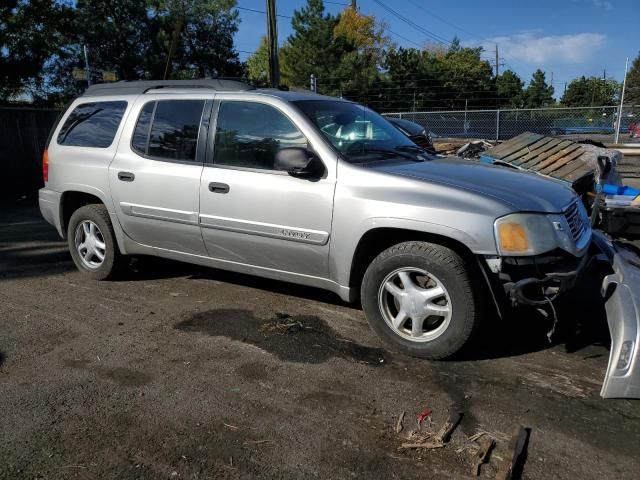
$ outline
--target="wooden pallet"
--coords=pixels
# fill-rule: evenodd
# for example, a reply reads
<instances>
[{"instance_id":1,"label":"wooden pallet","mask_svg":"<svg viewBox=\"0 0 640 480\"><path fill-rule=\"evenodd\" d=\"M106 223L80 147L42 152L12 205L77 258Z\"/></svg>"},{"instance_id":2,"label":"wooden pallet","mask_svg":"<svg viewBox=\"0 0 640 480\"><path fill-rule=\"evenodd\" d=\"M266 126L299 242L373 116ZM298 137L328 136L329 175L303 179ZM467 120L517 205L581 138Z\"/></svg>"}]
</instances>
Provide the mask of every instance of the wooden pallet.
<instances>
[{"instance_id":1,"label":"wooden pallet","mask_svg":"<svg viewBox=\"0 0 640 480\"><path fill-rule=\"evenodd\" d=\"M572 141L533 133L525 132L483 153L480 160L487 163L495 163L508 165L519 169L536 172L536 173L565 181L573 185L587 176L593 174L593 168L583 160L584 150L581 145Z\"/></svg>"}]
</instances>

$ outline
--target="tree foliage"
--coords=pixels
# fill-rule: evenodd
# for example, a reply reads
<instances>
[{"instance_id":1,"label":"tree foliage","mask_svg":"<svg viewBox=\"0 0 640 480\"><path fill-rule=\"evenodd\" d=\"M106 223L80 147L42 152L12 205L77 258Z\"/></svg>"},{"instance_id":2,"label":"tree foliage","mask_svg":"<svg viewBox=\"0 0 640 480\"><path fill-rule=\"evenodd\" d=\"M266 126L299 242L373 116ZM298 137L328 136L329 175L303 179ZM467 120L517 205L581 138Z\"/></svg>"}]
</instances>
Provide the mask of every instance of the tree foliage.
<instances>
[{"instance_id":1,"label":"tree foliage","mask_svg":"<svg viewBox=\"0 0 640 480\"><path fill-rule=\"evenodd\" d=\"M237 30L239 21L235 0L112 0L64 0L10 0L0 5L0 100L26 94L35 102L62 104L86 87L86 80L72 76L74 69L85 69L84 51L86 47L92 82L102 81L105 70L121 81L150 78L190 78L212 76L243 76L244 68L233 45L233 37Z\"/></svg>"},{"instance_id":2,"label":"tree foliage","mask_svg":"<svg viewBox=\"0 0 640 480\"><path fill-rule=\"evenodd\" d=\"M545 73L539 69L533 73L532 78L528 86L524 92L524 108L537 108L552 106L555 102L553 97L554 89L552 85L547 84Z\"/></svg>"},{"instance_id":3,"label":"tree foliage","mask_svg":"<svg viewBox=\"0 0 640 480\"><path fill-rule=\"evenodd\" d=\"M240 21L234 0L5 0L0 5L0 101L23 99L37 103L62 104L86 87L86 80L79 74L85 69L84 48L89 59L91 82L104 81L103 72L111 72L116 79L191 78L211 76L246 77L259 87L268 85L268 53L265 39L243 65L232 42ZM445 44L427 44L418 48L397 47L385 34L385 26L370 15L365 15L351 4L335 15L325 11L323 0L306 0L305 4L293 13L291 34L280 48L281 83L292 88L308 88L311 74L315 75L319 93L349 98L380 110L419 110L481 108L536 108L555 105L553 86L548 84L543 71L537 69L526 88L519 76L509 69L496 77L481 48L464 47L457 38ZM613 103L618 93L616 82L582 77L571 82L561 102L568 106L598 106ZM634 60L628 76L627 102L640 104L640 56Z\"/></svg>"},{"instance_id":4,"label":"tree foliage","mask_svg":"<svg viewBox=\"0 0 640 480\"><path fill-rule=\"evenodd\" d=\"M263 36L261 39L259 46L256 50L247 60L246 70L248 79L257 86L264 87L269 85L269 57L267 37Z\"/></svg>"},{"instance_id":5,"label":"tree foliage","mask_svg":"<svg viewBox=\"0 0 640 480\"><path fill-rule=\"evenodd\" d=\"M606 80L596 77L587 77L583 76L573 80L569 84L561 99L561 103L565 106L570 107L607 106L614 105L617 101L617 97L620 86L615 80Z\"/></svg>"},{"instance_id":6,"label":"tree foliage","mask_svg":"<svg viewBox=\"0 0 640 480\"><path fill-rule=\"evenodd\" d=\"M335 41L334 30L339 20L334 15L326 14L322 0L309 0L302 9L294 11L292 22L293 33L289 37L281 49L282 61L281 68L282 82L295 87L307 86L311 74L326 78L334 74L340 62L341 51Z\"/></svg>"},{"instance_id":7,"label":"tree foliage","mask_svg":"<svg viewBox=\"0 0 640 480\"><path fill-rule=\"evenodd\" d=\"M0 5L0 101L4 101L39 90L44 81L43 72L48 61L63 46L66 32L70 29L69 15L72 5L54 0L4 0Z\"/></svg>"},{"instance_id":8,"label":"tree foliage","mask_svg":"<svg viewBox=\"0 0 640 480\"><path fill-rule=\"evenodd\" d=\"M506 70L498 76L496 80L496 93L501 107L518 108L522 106L523 98L523 89L524 83L516 73L510 70Z\"/></svg>"}]
</instances>

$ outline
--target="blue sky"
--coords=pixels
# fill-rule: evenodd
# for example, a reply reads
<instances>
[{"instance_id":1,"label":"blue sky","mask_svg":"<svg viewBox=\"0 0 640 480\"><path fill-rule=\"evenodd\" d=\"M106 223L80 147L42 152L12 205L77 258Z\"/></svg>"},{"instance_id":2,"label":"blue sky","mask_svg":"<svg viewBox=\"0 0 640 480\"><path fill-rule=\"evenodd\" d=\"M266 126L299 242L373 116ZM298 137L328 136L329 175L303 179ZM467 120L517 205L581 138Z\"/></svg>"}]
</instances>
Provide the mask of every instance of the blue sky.
<instances>
[{"instance_id":1,"label":"blue sky","mask_svg":"<svg viewBox=\"0 0 640 480\"><path fill-rule=\"evenodd\" d=\"M378 0L428 31L448 40L457 35L465 45L484 45L488 52L483 55L488 58L494 56L493 50L498 42L501 61L507 64L500 67L514 69L526 82L537 67L545 70L549 81L553 71L553 82L557 94L561 94L565 83L580 75L602 76L605 69L607 77L622 80L625 57L635 58L640 50L640 0L506 0L488 1L460 0L441 2L422 0ZM424 33L397 18L373 0L358 0L358 6L363 14L374 14L378 20L383 20L391 31L405 38L390 34L391 39L399 45L410 47L434 41ZM241 22L235 43L243 60L256 48L266 28L266 20L263 14L240 10ZM306 0L277 0L278 14L291 16L293 10L305 4ZM281 43L291 32L290 19L279 17L278 28ZM238 0L238 6L265 11L266 0ZM337 14L344 7L340 5L325 3L326 10ZM350 0L332 0L336 3L348 3Z\"/></svg>"}]
</instances>

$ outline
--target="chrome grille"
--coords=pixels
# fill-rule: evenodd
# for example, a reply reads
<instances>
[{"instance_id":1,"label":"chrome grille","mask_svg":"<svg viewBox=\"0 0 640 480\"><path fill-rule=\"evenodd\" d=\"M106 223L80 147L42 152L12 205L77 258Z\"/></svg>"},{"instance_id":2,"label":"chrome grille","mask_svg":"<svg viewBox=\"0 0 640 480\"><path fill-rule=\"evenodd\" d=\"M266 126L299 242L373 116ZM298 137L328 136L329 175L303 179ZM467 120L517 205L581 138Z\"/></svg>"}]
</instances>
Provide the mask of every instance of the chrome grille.
<instances>
[{"instance_id":1,"label":"chrome grille","mask_svg":"<svg viewBox=\"0 0 640 480\"><path fill-rule=\"evenodd\" d=\"M567 208L567 210L563 213L569 226L573 240L576 241L580 238L585 231L587 227L585 220L583 219L579 209L577 201Z\"/></svg>"}]
</instances>

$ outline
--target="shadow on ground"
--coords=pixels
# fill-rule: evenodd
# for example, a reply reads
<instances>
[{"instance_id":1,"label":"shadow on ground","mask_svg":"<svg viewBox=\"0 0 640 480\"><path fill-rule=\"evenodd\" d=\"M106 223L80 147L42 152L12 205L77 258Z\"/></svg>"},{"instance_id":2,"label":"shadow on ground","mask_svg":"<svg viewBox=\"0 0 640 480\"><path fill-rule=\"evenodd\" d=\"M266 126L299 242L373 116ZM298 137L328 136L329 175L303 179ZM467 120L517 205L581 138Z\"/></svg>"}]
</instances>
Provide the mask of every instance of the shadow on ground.
<instances>
[{"instance_id":1,"label":"shadow on ground","mask_svg":"<svg viewBox=\"0 0 640 480\"><path fill-rule=\"evenodd\" d=\"M388 365L391 360L390 355L382 349L364 346L340 337L325 321L316 316L302 315L296 316L280 313L268 320L257 318L251 311L239 309L221 309L195 313L174 326L175 328L187 332L199 332L214 336L222 336L254 345L275 355L281 360L302 363L322 363L333 357L338 357L365 363L374 366Z\"/></svg>"}]
</instances>

